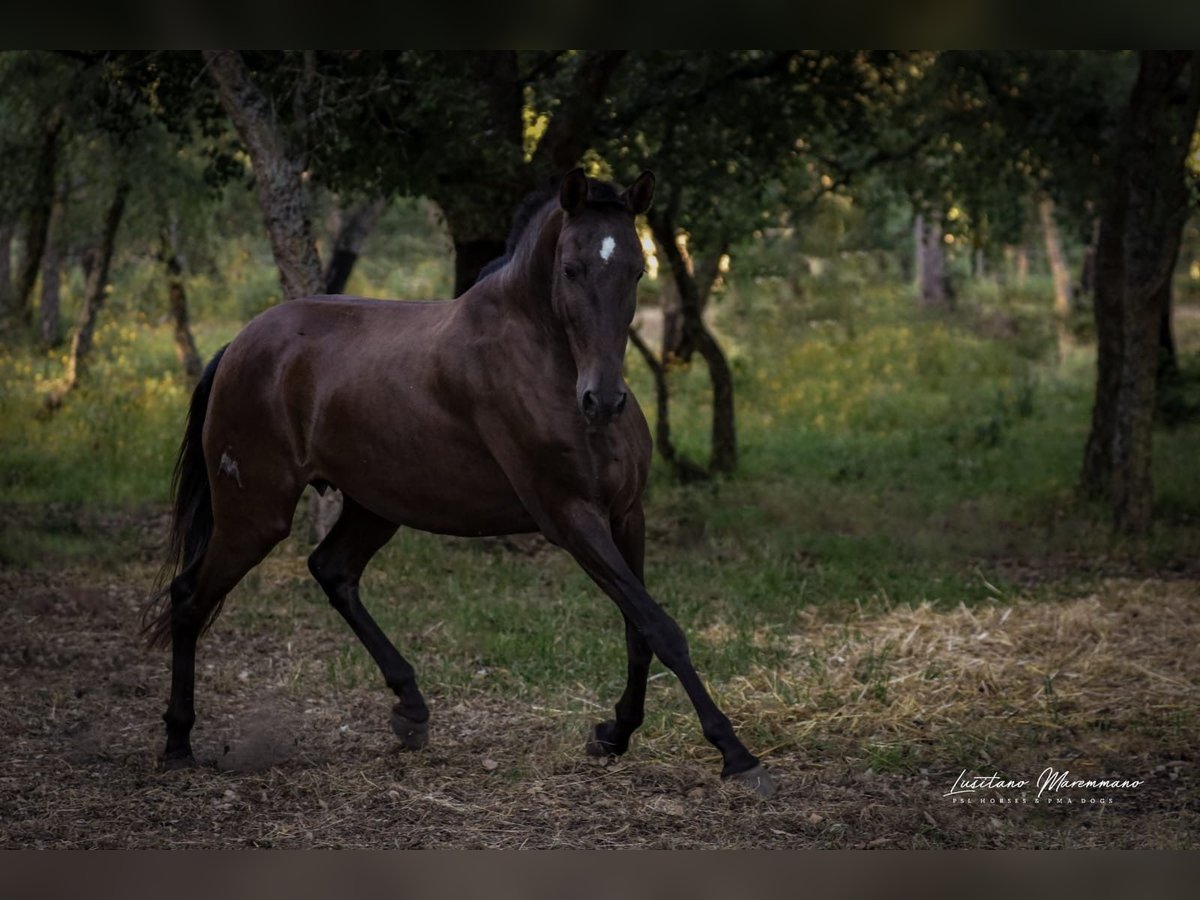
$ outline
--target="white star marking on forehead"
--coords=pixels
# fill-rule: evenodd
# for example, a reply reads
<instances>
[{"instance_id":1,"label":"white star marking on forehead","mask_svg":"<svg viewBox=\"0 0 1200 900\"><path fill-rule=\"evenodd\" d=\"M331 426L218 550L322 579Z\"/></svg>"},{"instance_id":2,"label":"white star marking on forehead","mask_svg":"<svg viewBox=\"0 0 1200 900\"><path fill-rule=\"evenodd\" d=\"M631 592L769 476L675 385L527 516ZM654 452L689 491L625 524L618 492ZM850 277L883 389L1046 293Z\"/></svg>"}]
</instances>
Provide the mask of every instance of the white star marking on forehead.
<instances>
[{"instance_id":1,"label":"white star marking on forehead","mask_svg":"<svg viewBox=\"0 0 1200 900\"><path fill-rule=\"evenodd\" d=\"M606 236L601 243L600 252L601 259L607 264L615 248L615 239L611 236Z\"/></svg>"}]
</instances>

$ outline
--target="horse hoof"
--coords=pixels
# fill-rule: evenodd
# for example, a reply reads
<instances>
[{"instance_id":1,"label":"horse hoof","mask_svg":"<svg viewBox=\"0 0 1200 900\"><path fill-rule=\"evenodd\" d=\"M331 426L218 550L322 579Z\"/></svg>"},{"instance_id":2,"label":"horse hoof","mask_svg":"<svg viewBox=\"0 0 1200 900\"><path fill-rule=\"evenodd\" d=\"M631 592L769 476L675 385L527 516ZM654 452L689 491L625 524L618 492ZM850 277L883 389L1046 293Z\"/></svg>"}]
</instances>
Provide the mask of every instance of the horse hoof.
<instances>
[{"instance_id":1,"label":"horse hoof","mask_svg":"<svg viewBox=\"0 0 1200 900\"><path fill-rule=\"evenodd\" d=\"M159 761L159 770L165 772L194 768L198 765L192 753L188 751L181 754L163 755Z\"/></svg>"},{"instance_id":2,"label":"horse hoof","mask_svg":"<svg viewBox=\"0 0 1200 900\"><path fill-rule=\"evenodd\" d=\"M424 748L428 742L428 722L415 722L397 712L393 712L391 718L391 728L405 749L415 751Z\"/></svg>"},{"instance_id":3,"label":"horse hoof","mask_svg":"<svg viewBox=\"0 0 1200 900\"><path fill-rule=\"evenodd\" d=\"M739 783L765 799L772 797L778 789L778 784L763 765L759 764L748 770L728 776L725 780Z\"/></svg>"},{"instance_id":4,"label":"horse hoof","mask_svg":"<svg viewBox=\"0 0 1200 900\"><path fill-rule=\"evenodd\" d=\"M612 739L612 732L616 724L611 720L598 723L592 727L584 749L588 756L599 758L621 755L628 749L628 744L621 746Z\"/></svg>"}]
</instances>

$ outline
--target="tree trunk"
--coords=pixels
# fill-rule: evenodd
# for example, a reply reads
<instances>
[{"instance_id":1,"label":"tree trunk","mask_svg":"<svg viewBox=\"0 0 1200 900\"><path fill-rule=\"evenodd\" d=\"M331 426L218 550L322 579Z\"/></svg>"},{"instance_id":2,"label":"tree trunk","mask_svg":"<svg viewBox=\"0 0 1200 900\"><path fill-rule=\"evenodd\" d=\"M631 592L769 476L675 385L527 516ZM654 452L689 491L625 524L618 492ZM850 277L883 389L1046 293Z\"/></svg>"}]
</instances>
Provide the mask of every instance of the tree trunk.
<instances>
[{"instance_id":1,"label":"tree trunk","mask_svg":"<svg viewBox=\"0 0 1200 900\"><path fill-rule=\"evenodd\" d=\"M736 470L738 454L732 373L724 354L715 338L700 319L687 319L693 333L696 348L708 366L713 392L713 411L710 470L723 474L731 474Z\"/></svg>"},{"instance_id":2,"label":"tree trunk","mask_svg":"<svg viewBox=\"0 0 1200 900\"><path fill-rule=\"evenodd\" d=\"M976 246L972 258L972 274L974 279L979 280L984 280L987 276L987 270L985 253L982 246Z\"/></svg>"},{"instance_id":3,"label":"tree trunk","mask_svg":"<svg viewBox=\"0 0 1200 900\"><path fill-rule=\"evenodd\" d=\"M1064 358L1069 344L1069 321L1071 309L1071 279L1062 246L1060 233L1055 217L1055 205L1051 197L1045 196L1039 201L1038 208L1049 266L1051 271L1054 291L1054 309L1059 356L1060 360Z\"/></svg>"},{"instance_id":4,"label":"tree trunk","mask_svg":"<svg viewBox=\"0 0 1200 900\"><path fill-rule=\"evenodd\" d=\"M1155 303L1159 311L1158 347L1156 375L1159 389L1179 373L1175 342L1173 334L1173 275L1178 259L1181 241L1175 246L1175 253L1170 264L1167 277L1162 281Z\"/></svg>"},{"instance_id":5,"label":"tree trunk","mask_svg":"<svg viewBox=\"0 0 1200 900\"><path fill-rule=\"evenodd\" d=\"M174 338L177 356L189 384L194 385L198 382L203 370L203 362L197 349L191 329L181 260L177 254L173 253L167 257L165 265L167 270L169 303L174 327Z\"/></svg>"},{"instance_id":6,"label":"tree trunk","mask_svg":"<svg viewBox=\"0 0 1200 900\"><path fill-rule=\"evenodd\" d=\"M12 246L16 233L16 226L11 220L0 221L0 315L11 311L13 286L12 279Z\"/></svg>"},{"instance_id":7,"label":"tree trunk","mask_svg":"<svg viewBox=\"0 0 1200 900\"><path fill-rule=\"evenodd\" d=\"M914 220L915 265L919 303L923 308L944 310L950 308L950 294L945 269L945 263L940 214L927 217L919 213Z\"/></svg>"},{"instance_id":8,"label":"tree trunk","mask_svg":"<svg viewBox=\"0 0 1200 900\"><path fill-rule=\"evenodd\" d=\"M1080 301L1080 306L1084 305L1082 299L1094 294L1096 283L1096 256L1099 237L1099 221L1097 220L1093 226L1090 238L1084 248L1079 281L1076 292L1076 299Z\"/></svg>"},{"instance_id":9,"label":"tree trunk","mask_svg":"<svg viewBox=\"0 0 1200 900\"><path fill-rule=\"evenodd\" d=\"M731 474L736 468L738 456L734 392L731 369L719 344L705 324L701 308L701 292L677 241L672 211L677 200L665 204L666 210L652 209L647 215L647 219L666 259L680 296L684 336L682 342L695 348L707 364L713 393L709 472Z\"/></svg>"},{"instance_id":10,"label":"tree trunk","mask_svg":"<svg viewBox=\"0 0 1200 900\"><path fill-rule=\"evenodd\" d=\"M1139 534L1149 530L1152 512L1152 440L1164 282L1170 281L1188 210L1188 191L1185 164L1200 107L1200 53L1188 51L1142 51L1138 75L1125 116L1111 190L1115 196L1107 205L1106 214L1123 208L1121 235L1122 280L1119 284L1121 336L1122 342L1111 450L1114 525L1119 532Z\"/></svg>"},{"instance_id":11,"label":"tree trunk","mask_svg":"<svg viewBox=\"0 0 1200 900\"><path fill-rule=\"evenodd\" d=\"M1018 289L1022 289L1026 286L1028 275L1028 264L1029 258L1027 245L1021 244L1016 248L1016 280Z\"/></svg>"},{"instance_id":12,"label":"tree trunk","mask_svg":"<svg viewBox=\"0 0 1200 900\"><path fill-rule=\"evenodd\" d=\"M1070 311L1070 275L1062 245L1060 233L1055 217L1055 204L1051 198L1043 197L1040 201L1038 207L1048 261L1052 277L1054 292L1054 313L1060 319L1067 319Z\"/></svg>"},{"instance_id":13,"label":"tree trunk","mask_svg":"<svg viewBox=\"0 0 1200 900\"><path fill-rule=\"evenodd\" d=\"M1122 293L1124 281L1123 234L1125 229L1126 203L1124 191L1113 188L1106 199L1098 230L1096 257L1096 280L1093 312L1097 335L1097 376L1090 431L1085 449L1082 482L1083 492L1095 499L1111 497L1112 485L1112 449L1115 432L1117 395L1119 390L1123 351Z\"/></svg>"},{"instance_id":14,"label":"tree trunk","mask_svg":"<svg viewBox=\"0 0 1200 900\"><path fill-rule=\"evenodd\" d=\"M224 51L203 51L207 67L218 88L222 104L246 147L252 163L257 193L279 273L284 300L320 294L324 283L302 180L303 164L298 154L289 146L275 118L273 107L254 82L239 52Z\"/></svg>"},{"instance_id":15,"label":"tree trunk","mask_svg":"<svg viewBox=\"0 0 1200 900\"><path fill-rule=\"evenodd\" d=\"M661 294L662 329L661 334L661 359L668 364L673 358L678 358L683 347L683 323L682 304L679 291L673 278L664 278Z\"/></svg>"},{"instance_id":16,"label":"tree trunk","mask_svg":"<svg viewBox=\"0 0 1200 900\"><path fill-rule=\"evenodd\" d=\"M483 267L488 263L506 253L506 241L494 237L463 240L454 238L455 261L455 297L459 296L475 284Z\"/></svg>"},{"instance_id":17,"label":"tree trunk","mask_svg":"<svg viewBox=\"0 0 1200 900\"><path fill-rule=\"evenodd\" d=\"M914 215L913 226L913 285L919 296L925 280L925 222L924 215L919 212Z\"/></svg>"},{"instance_id":18,"label":"tree trunk","mask_svg":"<svg viewBox=\"0 0 1200 900\"><path fill-rule=\"evenodd\" d=\"M366 240L387 207L387 201L380 197L362 201L346 211L339 212L337 229L328 266L324 278L324 290L326 294L334 295L343 293Z\"/></svg>"},{"instance_id":19,"label":"tree trunk","mask_svg":"<svg viewBox=\"0 0 1200 900\"><path fill-rule=\"evenodd\" d=\"M188 383L193 386L198 382L203 370L203 361L198 351L190 326L190 320L184 278L184 262L178 248L177 223L172 216L172 220L162 233L160 255L167 275L169 307L174 327L174 339L177 357Z\"/></svg>"},{"instance_id":20,"label":"tree trunk","mask_svg":"<svg viewBox=\"0 0 1200 900\"><path fill-rule=\"evenodd\" d=\"M42 279L39 318L41 343L46 348L58 347L62 340L60 321L61 293L61 274L63 263L65 238L66 192L66 180L60 180L52 205L42 266Z\"/></svg>"},{"instance_id":21,"label":"tree trunk","mask_svg":"<svg viewBox=\"0 0 1200 900\"><path fill-rule=\"evenodd\" d=\"M655 445L661 457L671 469L676 479L683 484L707 478L705 470L679 452L674 446L670 436L669 409L669 389L664 366L634 328L629 329L629 339L644 360L653 377L656 395Z\"/></svg>"},{"instance_id":22,"label":"tree trunk","mask_svg":"<svg viewBox=\"0 0 1200 900\"><path fill-rule=\"evenodd\" d=\"M32 308L31 299L45 248L55 193L55 172L63 119L61 111L55 109L45 127L42 147L32 185L32 200L29 212L24 250L19 267L17 281L12 299L12 310L17 320L27 326L32 324Z\"/></svg>"},{"instance_id":23,"label":"tree trunk","mask_svg":"<svg viewBox=\"0 0 1200 900\"><path fill-rule=\"evenodd\" d=\"M97 318L106 298L109 272L117 234L130 188L129 182L122 178L117 185L112 199L106 212L99 244L93 252L85 288L84 301L79 313L71 345L65 381L46 397L46 407L53 409L60 406L65 396L77 387L86 374L92 348Z\"/></svg>"},{"instance_id":24,"label":"tree trunk","mask_svg":"<svg viewBox=\"0 0 1200 900\"><path fill-rule=\"evenodd\" d=\"M693 339L694 331L686 327L681 294L672 277L667 282L667 288L663 294L662 360L668 361L674 357L688 363L697 349ZM716 251L693 257L685 243L677 240L676 245L689 275L694 282L699 315L703 317L713 290L720 275L720 262L730 248L723 242Z\"/></svg>"}]
</instances>

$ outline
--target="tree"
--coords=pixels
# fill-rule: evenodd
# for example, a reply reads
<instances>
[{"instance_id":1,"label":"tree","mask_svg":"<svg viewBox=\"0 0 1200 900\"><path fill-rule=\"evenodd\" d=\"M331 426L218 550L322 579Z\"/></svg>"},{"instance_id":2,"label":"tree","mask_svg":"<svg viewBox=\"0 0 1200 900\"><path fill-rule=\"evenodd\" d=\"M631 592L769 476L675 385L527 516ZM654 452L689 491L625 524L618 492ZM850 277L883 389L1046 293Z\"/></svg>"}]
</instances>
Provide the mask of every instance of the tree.
<instances>
[{"instance_id":1,"label":"tree","mask_svg":"<svg viewBox=\"0 0 1200 900\"><path fill-rule=\"evenodd\" d=\"M85 376L92 348L95 329L98 317L107 295L108 277L118 230L121 223L131 185L123 172L118 178L105 214L102 230L87 267L88 272L83 303L72 339L65 378L46 398L47 408L54 409L61 405L67 394L77 388Z\"/></svg>"},{"instance_id":2,"label":"tree","mask_svg":"<svg viewBox=\"0 0 1200 900\"><path fill-rule=\"evenodd\" d=\"M162 231L159 257L163 263L168 283L168 304L173 325L177 357L189 384L194 386L200 379L204 365L198 350L191 330L184 276L183 258L179 248L177 219L173 218Z\"/></svg>"},{"instance_id":3,"label":"tree","mask_svg":"<svg viewBox=\"0 0 1200 900\"><path fill-rule=\"evenodd\" d=\"M578 164L607 112L607 87L626 55L624 51L603 51L520 53L511 51L413 52L369 55L331 60L343 80L366 66L390 71L391 89L371 95L372 123L382 123L393 145L382 144L383 155L362 155L360 143L326 140L314 144L314 166L331 187L387 195L420 194L433 199L441 208L454 245L456 296L474 284L482 267L503 254L513 211L526 195ZM341 117L335 130L355 128Z\"/></svg>"},{"instance_id":4,"label":"tree","mask_svg":"<svg viewBox=\"0 0 1200 900\"><path fill-rule=\"evenodd\" d=\"M1061 319L1069 309L1070 289L1061 234L1090 232L1103 173L1101 148L1110 145L1119 123L1117 112L1132 73L1127 54L1105 52L1043 51L918 53L905 90L889 108L880 160L891 181L902 188L918 212L958 210L958 231L977 251L993 244L1018 246L1018 279L1023 281L1026 237L1033 208L1045 238L1056 285L1055 305Z\"/></svg>"},{"instance_id":5,"label":"tree","mask_svg":"<svg viewBox=\"0 0 1200 900\"><path fill-rule=\"evenodd\" d=\"M0 161L5 175L0 187L0 273L8 276L0 279L0 312L25 328L32 324L32 300L46 242L58 177L57 173L68 119L85 110L92 95L80 81L77 67L45 51L11 51L0 56ZM15 272L9 259L14 238L20 236Z\"/></svg>"},{"instance_id":6,"label":"tree","mask_svg":"<svg viewBox=\"0 0 1200 900\"><path fill-rule=\"evenodd\" d=\"M646 217L670 277L676 302L664 310L664 362L672 355L686 361L695 353L704 360L713 389L709 473L730 473L736 468L738 455L734 385L730 363L704 316L721 260L758 227L785 217L802 217L824 193L841 185L867 161L875 89L890 79L891 54L744 52L703 54L664 52L638 53L627 60L612 83L613 114L602 121L600 155L619 180L629 182L644 165L657 170L660 188L654 205ZM656 379L663 409L666 379ZM679 457L672 452L671 462L679 473Z\"/></svg>"},{"instance_id":7,"label":"tree","mask_svg":"<svg viewBox=\"0 0 1200 900\"><path fill-rule=\"evenodd\" d=\"M275 108L255 82L241 54L235 51L204 51L204 58L210 74L218 89L222 104L250 155L256 189L285 299L320 294L323 282L321 266L314 239L308 202L302 180L303 161L299 152L289 141L275 114Z\"/></svg>"},{"instance_id":8,"label":"tree","mask_svg":"<svg viewBox=\"0 0 1200 900\"><path fill-rule=\"evenodd\" d=\"M1084 458L1083 487L1094 496L1111 498L1115 526L1122 532L1145 532L1151 515L1151 444L1156 376L1161 378L1160 347L1169 348L1170 279L1187 210L1188 193L1184 161L1195 127L1199 77L1194 53L1145 52L1136 58L1124 52L990 53L940 53L924 79L928 92L914 92L913 129L926 129L925 163L934 158L940 164L926 168L942 180L939 190L955 192L978 219L980 210L1001 216L1007 202L1037 194L1054 203L1039 210L1045 227L1069 221L1076 232L1091 235L1097 207L1101 215L1095 242L1095 315L1098 337L1096 396ZM1052 227L1045 228L1056 284L1060 319L1065 313L1066 286L1065 265L1053 264L1062 247ZM929 180L912 167L905 167L910 178Z\"/></svg>"},{"instance_id":9,"label":"tree","mask_svg":"<svg viewBox=\"0 0 1200 900\"><path fill-rule=\"evenodd\" d=\"M380 197L372 197L336 212L337 225L328 264L324 274L324 293L335 295L343 292L366 239L387 207L387 201Z\"/></svg>"},{"instance_id":10,"label":"tree","mask_svg":"<svg viewBox=\"0 0 1200 900\"><path fill-rule=\"evenodd\" d=\"M84 381L89 367L95 330L109 291L109 276L117 240L133 187L130 174L142 160L136 135L144 124L135 96L113 73L107 54L73 56L35 53L21 55L13 67L34 81L30 94L40 100L32 106L46 115L36 131L39 147L28 196L28 227L14 305L22 321L32 323L31 296L39 271L43 274L41 329L43 341L51 345L58 340L58 280L66 239L66 207L74 182L59 170L77 164L89 177L80 187L88 194L87 212L100 220L88 237L88 247L82 258L87 282L71 340L65 376L45 397L47 408L54 409ZM65 157L72 165L59 166Z\"/></svg>"},{"instance_id":11,"label":"tree","mask_svg":"<svg viewBox=\"0 0 1200 900\"><path fill-rule=\"evenodd\" d=\"M68 190L68 179L60 176L58 185L55 190L47 230L47 237L41 265L42 279L39 313L39 331L42 345L47 348L58 347L62 340L60 321L60 299L61 274L64 262L66 237L66 210Z\"/></svg>"},{"instance_id":12,"label":"tree","mask_svg":"<svg viewBox=\"0 0 1200 900\"><path fill-rule=\"evenodd\" d=\"M1094 309L1098 338L1096 391L1091 428L1084 453L1083 488L1091 495L1111 499L1115 526L1122 532L1145 532L1151 513L1151 437L1157 380L1169 369L1170 347L1170 279L1189 202L1184 160L1195 128L1198 77L1195 54L1158 52L1133 55L1113 52L940 53L925 80L928 92L915 92L912 99L926 112L913 114L914 128L926 128L927 147L934 148L942 191L953 191L978 218L980 209L999 216L1007 203L1036 194L1056 285L1056 304L1060 324L1068 311L1068 282L1058 226L1061 219L1090 242L1098 207L1100 211L1094 258ZM922 177L909 167L908 177Z\"/></svg>"},{"instance_id":13,"label":"tree","mask_svg":"<svg viewBox=\"0 0 1200 900\"><path fill-rule=\"evenodd\" d=\"M914 216L914 279L920 305L928 309L947 309L951 306L953 295L946 270L944 246L944 225L940 211L932 210L927 213L919 212Z\"/></svg>"},{"instance_id":14,"label":"tree","mask_svg":"<svg viewBox=\"0 0 1200 900\"><path fill-rule=\"evenodd\" d=\"M475 146L463 157L460 150L421 176L418 182L443 211L455 245L455 295L460 294L476 281L483 266L503 253L512 213L522 198L551 178L574 168L594 141L594 131L605 110L607 87L625 56L625 51L587 51L526 57L506 51L441 55L436 67L455 66L454 76L447 83L466 89L474 107L471 117L459 121L459 133L447 136L437 155L466 141ZM526 127L526 92L534 104L529 110L531 121L542 124L540 137Z\"/></svg>"},{"instance_id":15,"label":"tree","mask_svg":"<svg viewBox=\"0 0 1200 900\"><path fill-rule=\"evenodd\" d=\"M481 267L503 253L513 209L548 177L573 167L590 145L594 125L606 113L605 86L625 55L622 51L534 52L325 51L307 54L256 54L245 59L264 95L278 99L274 109L280 126L303 139L303 153L312 182L344 196L391 199L400 196L427 196L440 205L454 245L456 294L473 284Z\"/></svg>"},{"instance_id":16,"label":"tree","mask_svg":"<svg viewBox=\"0 0 1200 900\"><path fill-rule=\"evenodd\" d=\"M10 308L12 287L12 249L16 231L15 223L10 219L6 218L0 221L0 314Z\"/></svg>"},{"instance_id":17,"label":"tree","mask_svg":"<svg viewBox=\"0 0 1200 900\"><path fill-rule=\"evenodd\" d=\"M55 193L56 169L63 123L62 109L54 108L45 123L37 167L31 189L31 197L23 254L19 267L12 302L14 315L25 325L32 324L32 309L31 300L47 239Z\"/></svg>"},{"instance_id":18,"label":"tree","mask_svg":"<svg viewBox=\"0 0 1200 900\"><path fill-rule=\"evenodd\" d=\"M678 347L686 354L693 349L701 355L707 366L713 393L712 408L709 470L714 473L731 474L736 468L738 454L733 376L728 361L718 341L704 321L703 312L704 296L696 279L694 267L690 267L680 246L678 222L678 190L669 196L666 207L650 211L647 217L659 248L666 258L679 300L680 335Z\"/></svg>"},{"instance_id":19,"label":"tree","mask_svg":"<svg viewBox=\"0 0 1200 900\"><path fill-rule=\"evenodd\" d=\"M1097 387L1091 429L1085 453L1084 485L1095 495L1111 496L1115 527L1124 533L1143 533L1150 528L1152 508L1152 441L1163 296L1167 293L1188 211L1189 192L1185 160L1190 148L1200 105L1200 53L1179 51L1142 51L1137 76L1127 104L1102 211L1097 252L1096 322L1099 338Z\"/></svg>"},{"instance_id":20,"label":"tree","mask_svg":"<svg viewBox=\"0 0 1200 900\"><path fill-rule=\"evenodd\" d=\"M1056 211L1054 203L1050 197L1043 195L1038 201L1038 213L1054 288L1054 307L1060 359L1065 355L1068 338L1068 321L1071 310L1071 280L1056 219Z\"/></svg>"}]
</instances>

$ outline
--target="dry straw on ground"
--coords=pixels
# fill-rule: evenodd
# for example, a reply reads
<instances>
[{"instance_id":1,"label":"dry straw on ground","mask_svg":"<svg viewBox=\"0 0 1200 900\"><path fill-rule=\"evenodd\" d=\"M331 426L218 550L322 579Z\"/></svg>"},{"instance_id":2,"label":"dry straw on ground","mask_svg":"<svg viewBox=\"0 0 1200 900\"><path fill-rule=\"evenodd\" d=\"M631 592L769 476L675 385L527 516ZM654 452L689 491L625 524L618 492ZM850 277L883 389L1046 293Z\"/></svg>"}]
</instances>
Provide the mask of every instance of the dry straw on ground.
<instances>
[{"instance_id":1,"label":"dry straw on ground","mask_svg":"<svg viewBox=\"0 0 1200 900\"><path fill-rule=\"evenodd\" d=\"M1101 593L1063 602L1018 601L940 611L927 604L875 613L860 611L848 620L830 622L811 612L806 625L790 636L791 664L780 672L760 671L740 684L746 700L776 719L801 743L806 735L838 734L895 743L962 737L960 733L1008 729L1117 730L1160 722L1194 730L1200 702L1200 596L1192 582L1109 582Z\"/></svg>"}]
</instances>

